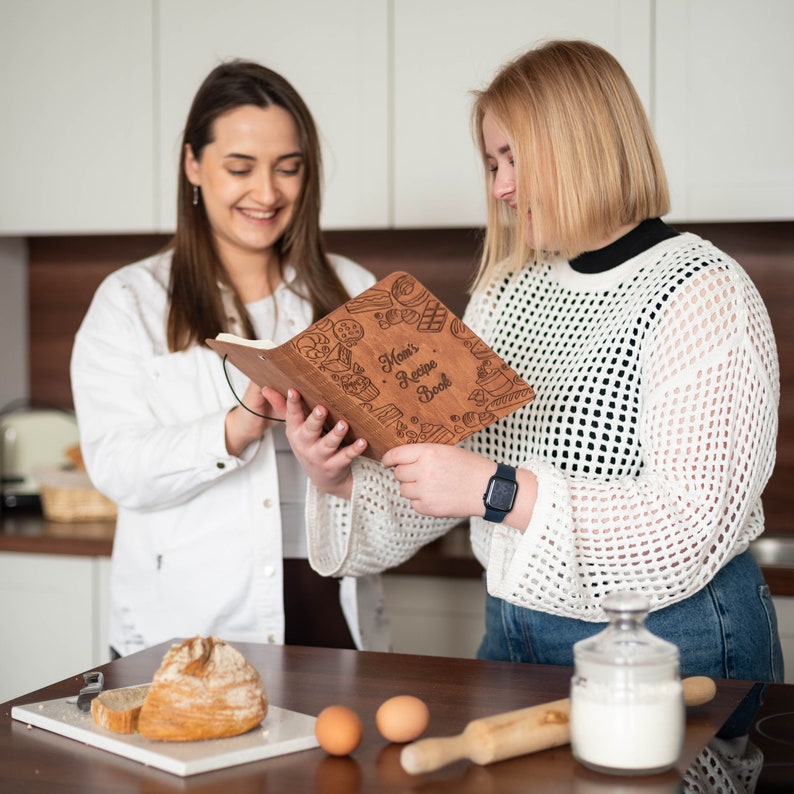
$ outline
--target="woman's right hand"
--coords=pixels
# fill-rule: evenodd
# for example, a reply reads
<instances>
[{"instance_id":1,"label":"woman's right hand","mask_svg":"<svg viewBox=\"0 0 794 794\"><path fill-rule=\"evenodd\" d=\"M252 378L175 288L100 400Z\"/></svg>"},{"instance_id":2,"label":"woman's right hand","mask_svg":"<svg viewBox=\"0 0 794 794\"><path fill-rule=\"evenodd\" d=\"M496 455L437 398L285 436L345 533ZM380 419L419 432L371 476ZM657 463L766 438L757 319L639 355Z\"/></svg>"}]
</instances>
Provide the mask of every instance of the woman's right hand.
<instances>
[{"instance_id":1,"label":"woman's right hand","mask_svg":"<svg viewBox=\"0 0 794 794\"><path fill-rule=\"evenodd\" d=\"M262 392L267 401L279 412L286 414L286 436L297 459L311 481L319 490L344 499L351 499L353 485L352 462L366 450L367 442L360 438L351 444L342 444L349 429L347 423L340 420L328 433L323 430L328 415L327 408L319 405L309 412L298 391L290 389L286 400L272 389L266 387Z\"/></svg>"}]
</instances>

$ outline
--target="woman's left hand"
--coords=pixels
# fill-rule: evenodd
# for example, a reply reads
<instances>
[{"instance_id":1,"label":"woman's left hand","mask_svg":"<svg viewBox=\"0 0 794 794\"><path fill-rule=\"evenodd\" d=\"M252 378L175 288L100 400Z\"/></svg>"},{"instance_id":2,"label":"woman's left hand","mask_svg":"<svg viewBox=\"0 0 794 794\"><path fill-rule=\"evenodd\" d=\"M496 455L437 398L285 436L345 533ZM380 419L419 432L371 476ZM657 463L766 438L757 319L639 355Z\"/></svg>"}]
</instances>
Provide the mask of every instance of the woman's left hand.
<instances>
[{"instance_id":1,"label":"woman's left hand","mask_svg":"<svg viewBox=\"0 0 794 794\"><path fill-rule=\"evenodd\" d=\"M245 448L252 442L262 438L266 430L274 425L275 421L263 418L274 414L274 407L263 397L261 388L250 381L242 399L243 406L237 405L227 413L225 421L225 435L227 451L231 455L239 456Z\"/></svg>"},{"instance_id":2,"label":"woman's left hand","mask_svg":"<svg viewBox=\"0 0 794 794\"><path fill-rule=\"evenodd\" d=\"M412 508L422 514L437 517L460 517L481 516L483 512L483 495L489 479L495 469L495 464L486 458L459 447L439 444L411 444L392 448L382 458L383 465L392 469L395 476L400 483L400 495L411 501Z\"/></svg>"}]
</instances>

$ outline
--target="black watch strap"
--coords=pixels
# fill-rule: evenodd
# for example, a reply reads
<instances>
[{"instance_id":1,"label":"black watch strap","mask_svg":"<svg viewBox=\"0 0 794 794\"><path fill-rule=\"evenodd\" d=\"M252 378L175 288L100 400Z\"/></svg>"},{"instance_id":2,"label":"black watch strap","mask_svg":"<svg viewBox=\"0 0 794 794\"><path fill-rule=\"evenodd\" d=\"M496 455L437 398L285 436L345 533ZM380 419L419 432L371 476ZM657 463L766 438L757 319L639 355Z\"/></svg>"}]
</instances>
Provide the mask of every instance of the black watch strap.
<instances>
[{"instance_id":1,"label":"black watch strap","mask_svg":"<svg viewBox=\"0 0 794 794\"><path fill-rule=\"evenodd\" d=\"M499 463L495 474L490 478L483 499L485 510L484 519L499 524L513 508L518 487L516 479L516 468Z\"/></svg>"}]
</instances>

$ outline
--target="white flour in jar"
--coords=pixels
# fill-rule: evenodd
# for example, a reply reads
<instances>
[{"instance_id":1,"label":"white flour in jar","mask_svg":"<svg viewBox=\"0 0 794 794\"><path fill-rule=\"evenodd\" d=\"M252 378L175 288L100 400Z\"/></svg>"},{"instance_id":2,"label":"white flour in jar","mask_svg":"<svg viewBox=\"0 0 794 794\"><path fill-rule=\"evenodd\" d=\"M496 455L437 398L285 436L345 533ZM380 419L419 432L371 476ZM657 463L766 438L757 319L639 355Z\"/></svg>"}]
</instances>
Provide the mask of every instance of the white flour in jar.
<instances>
[{"instance_id":1,"label":"white flour in jar","mask_svg":"<svg viewBox=\"0 0 794 794\"><path fill-rule=\"evenodd\" d=\"M572 689L571 722L571 743L574 756L584 765L607 770L623 771L632 773L663 771L674 766L682 750L685 719L684 707L680 682L658 685L648 684L628 690L614 690L609 684L590 681L584 686L574 684Z\"/></svg>"}]
</instances>

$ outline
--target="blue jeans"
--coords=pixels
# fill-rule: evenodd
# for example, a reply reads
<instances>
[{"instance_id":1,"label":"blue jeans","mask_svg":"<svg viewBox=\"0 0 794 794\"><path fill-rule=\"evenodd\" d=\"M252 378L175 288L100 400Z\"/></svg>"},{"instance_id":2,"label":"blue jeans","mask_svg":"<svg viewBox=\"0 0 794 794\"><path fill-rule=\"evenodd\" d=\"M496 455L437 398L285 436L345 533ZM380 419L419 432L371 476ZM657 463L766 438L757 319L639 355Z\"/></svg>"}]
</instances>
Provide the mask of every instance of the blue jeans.
<instances>
[{"instance_id":1,"label":"blue jeans","mask_svg":"<svg viewBox=\"0 0 794 794\"><path fill-rule=\"evenodd\" d=\"M768 587L752 554L747 551L732 560L701 590L684 601L650 613L645 624L652 633L677 645L680 651L681 676L704 675L713 677L775 682L783 681L783 661L776 616ZM480 659L561 665L573 665L573 644L604 629L607 623L594 623L552 615L516 606L486 594L486 632L477 654Z\"/></svg>"}]
</instances>

